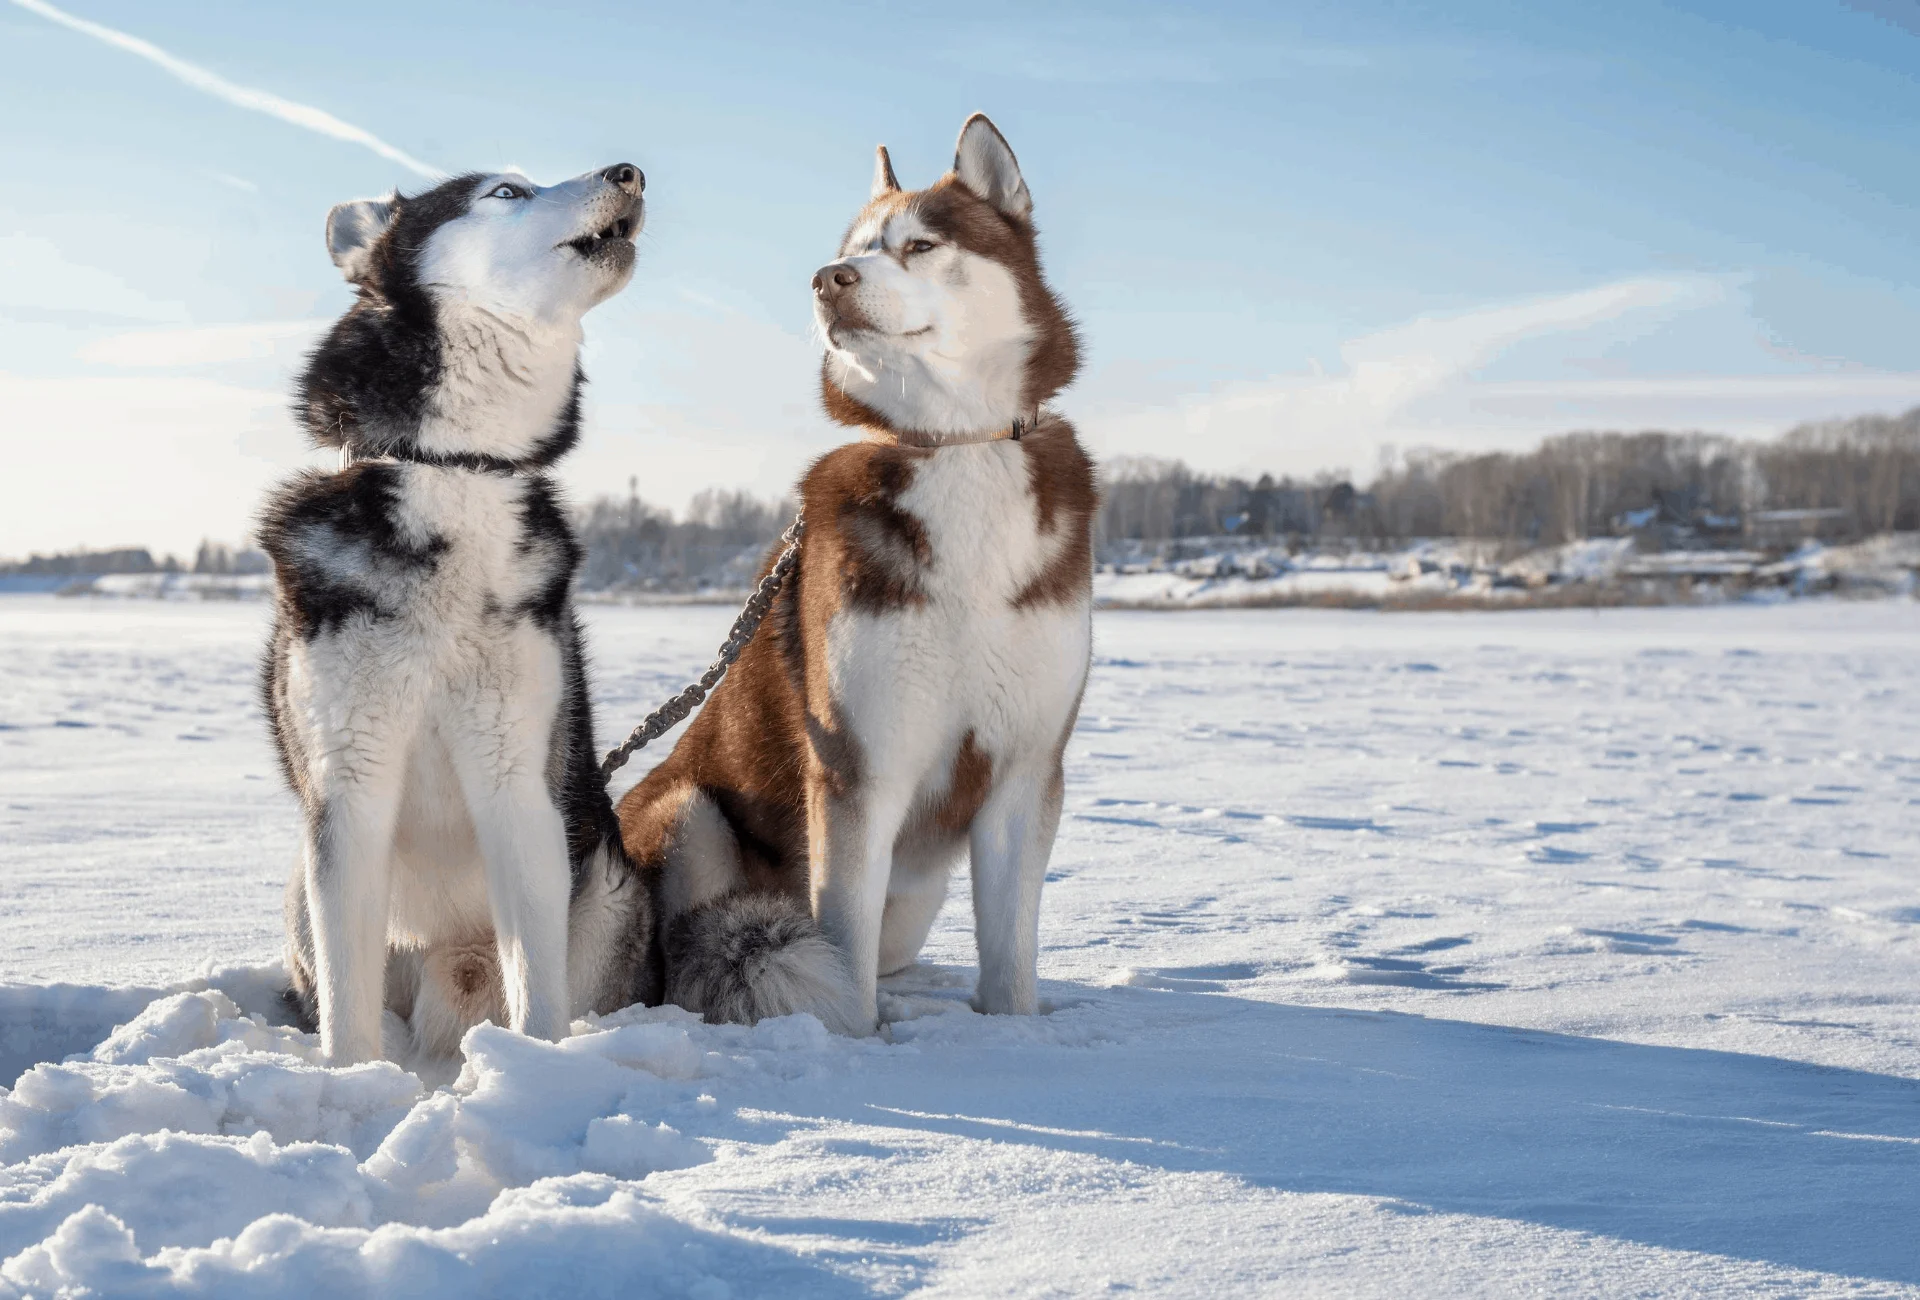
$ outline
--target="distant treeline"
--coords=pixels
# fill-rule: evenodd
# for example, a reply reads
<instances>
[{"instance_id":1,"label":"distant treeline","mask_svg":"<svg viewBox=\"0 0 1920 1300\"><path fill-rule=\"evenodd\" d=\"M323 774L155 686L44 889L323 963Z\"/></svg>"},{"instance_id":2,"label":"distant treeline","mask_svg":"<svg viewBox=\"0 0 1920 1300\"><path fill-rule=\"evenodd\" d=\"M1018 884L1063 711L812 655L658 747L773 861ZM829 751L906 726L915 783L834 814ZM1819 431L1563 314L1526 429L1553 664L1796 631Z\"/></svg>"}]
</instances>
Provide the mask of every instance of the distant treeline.
<instances>
[{"instance_id":1,"label":"distant treeline","mask_svg":"<svg viewBox=\"0 0 1920 1300\"><path fill-rule=\"evenodd\" d=\"M600 498L580 512L577 524L587 553L579 583L583 589L670 593L742 587L750 583L762 552L789 524L797 507L794 503L764 501L747 492L710 489L694 496L683 518L676 520L669 510L649 504L638 496L636 483L631 480L627 499Z\"/></svg>"},{"instance_id":2,"label":"distant treeline","mask_svg":"<svg viewBox=\"0 0 1920 1300\"><path fill-rule=\"evenodd\" d=\"M1475 538L1529 547L1615 534L1653 532L1662 545L1743 545L1781 548L1810 536L1842 541L1887 531L1920 530L1920 407L1899 417L1868 417L1801 426L1768 443L1700 433L1575 433L1549 438L1530 452L1470 454L1420 450L1400 457L1362 488L1339 476L1254 478L1197 473L1176 460L1124 459L1103 466L1103 500L1096 527L1107 555L1192 538L1239 537L1289 543L1393 544L1419 538ZM600 498L578 513L586 557L579 585L585 590L681 593L745 587L767 548L793 518L794 502L761 500L744 491L709 490L694 498L683 517L642 500L632 480L626 498ZM47 577L156 572L263 573L270 566L262 553L203 541L191 566L138 549L74 552L0 564L0 575Z\"/></svg>"},{"instance_id":3,"label":"distant treeline","mask_svg":"<svg viewBox=\"0 0 1920 1300\"><path fill-rule=\"evenodd\" d=\"M119 574L192 573L232 575L267 573L271 564L263 552L245 548L237 550L220 543L203 540L190 567L172 554L156 560L148 548L128 548L93 551L84 550L46 555L34 554L20 563L0 561L0 576L43 577L88 577Z\"/></svg>"},{"instance_id":4,"label":"distant treeline","mask_svg":"<svg viewBox=\"0 0 1920 1300\"><path fill-rule=\"evenodd\" d=\"M183 566L171 555L158 564L145 547L100 551L79 551L46 555L34 554L24 562L0 563L0 576L47 577L71 577L129 573L180 572Z\"/></svg>"},{"instance_id":5,"label":"distant treeline","mask_svg":"<svg viewBox=\"0 0 1920 1300\"><path fill-rule=\"evenodd\" d=\"M1113 543L1227 535L1310 540L1341 538L1387 543L1423 537L1479 538L1542 545L1658 527L1725 541L1811 534L1843 539L1887 531L1920 529L1920 407L1899 417L1868 417L1803 426L1763 444L1702 433L1575 433L1549 438L1531 452L1470 454L1418 450L1396 461L1363 489L1334 475L1307 480L1198 474L1172 461L1126 460L1108 466L1100 522L1103 542Z\"/></svg>"}]
</instances>

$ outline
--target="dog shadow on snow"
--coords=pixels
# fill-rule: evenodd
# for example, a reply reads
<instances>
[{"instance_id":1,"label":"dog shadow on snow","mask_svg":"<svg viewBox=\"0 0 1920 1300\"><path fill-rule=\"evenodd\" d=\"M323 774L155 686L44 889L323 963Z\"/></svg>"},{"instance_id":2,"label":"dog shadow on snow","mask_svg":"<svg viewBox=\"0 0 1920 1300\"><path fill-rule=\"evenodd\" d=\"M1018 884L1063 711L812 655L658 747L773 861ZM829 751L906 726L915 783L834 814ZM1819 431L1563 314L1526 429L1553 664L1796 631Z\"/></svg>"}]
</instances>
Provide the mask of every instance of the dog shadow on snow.
<instances>
[{"instance_id":1,"label":"dog shadow on snow","mask_svg":"<svg viewBox=\"0 0 1920 1300\"><path fill-rule=\"evenodd\" d=\"M871 1068L853 1085L843 1076L804 1099L786 1095L782 1109L850 1123L1079 1152L1176 1171L1224 1173L1278 1191L1388 1197L1404 1214L1450 1211L1817 1271L1920 1284L1920 1081L1721 1051L1641 1045L1398 1013L1295 1007L1219 992L1044 985L1056 1011L1033 1022L954 1015L970 972L917 967L894 1008L947 996L952 1033L934 1033L894 1068ZM843 1225L848 1234L906 1249L978 1228L979 1224ZM907 1019L890 1027L902 1038L921 1022ZM807 1231L832 1235L831 1225L809 1219Z\"/></svg>"}]
</instances>

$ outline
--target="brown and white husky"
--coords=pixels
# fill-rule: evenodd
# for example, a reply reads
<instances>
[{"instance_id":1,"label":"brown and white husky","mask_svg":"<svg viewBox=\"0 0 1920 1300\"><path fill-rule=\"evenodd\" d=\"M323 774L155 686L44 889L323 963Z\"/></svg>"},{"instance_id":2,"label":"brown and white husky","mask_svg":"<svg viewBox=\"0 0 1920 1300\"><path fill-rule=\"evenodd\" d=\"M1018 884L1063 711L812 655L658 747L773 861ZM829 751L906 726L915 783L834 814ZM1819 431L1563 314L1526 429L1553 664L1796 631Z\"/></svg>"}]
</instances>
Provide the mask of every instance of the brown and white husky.
<instances>
[{"instance_id":1,"label":"brown and white husky","mask_svg":"<svg viewBox=\"0 0 1920 1300\"><path fill-rule=\"evenodd\" d=\"M1035 1012L1039 899L1063 802L1062 753L1075 720L1090 660L1092 466L1069 423L1043 406L1078 370L1075 329L1041 275L1028 189L1009 144L984 115L964 124L952 170L928 189L903 192L881 147L870 200L812 283L817 324L827 343L820 384L826 413L862 436L816 461L800 486L807 527L798 564L762 627L669 756L618 804L626 852L657 881L669 999L721 1021L810 1009L842 1032L872 1033L877 1021L876 979L913 963L947 894L949 870L969 855L980 968L975 1007L990 1014ZM745 926L754 894L767 905L803 899L846 961L852 984L844 993L767 978L764 931Z\"/></svg>"}]
</instances>

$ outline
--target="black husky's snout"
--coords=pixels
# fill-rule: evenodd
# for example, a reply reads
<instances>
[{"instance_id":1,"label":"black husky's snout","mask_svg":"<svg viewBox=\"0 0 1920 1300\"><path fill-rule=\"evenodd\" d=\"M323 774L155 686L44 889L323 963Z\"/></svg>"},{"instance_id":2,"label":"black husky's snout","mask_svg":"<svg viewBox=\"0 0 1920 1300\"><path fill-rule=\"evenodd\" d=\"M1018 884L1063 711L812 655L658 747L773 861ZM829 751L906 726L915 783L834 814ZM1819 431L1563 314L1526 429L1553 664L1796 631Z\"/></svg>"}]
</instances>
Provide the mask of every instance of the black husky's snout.
<instances>
[{"instance_id":1,"label":"black husky's snout","mask_svg":"<svg viewBox=\"0 0 1920 1300\"><path fill-rule=\"evenodd\" d=\"M628 163L619 163L605 168L601 173L601 178L631 194L638 195L644 192L646 183L644 173L635 165Z\"/></svg>"}]
</instances>

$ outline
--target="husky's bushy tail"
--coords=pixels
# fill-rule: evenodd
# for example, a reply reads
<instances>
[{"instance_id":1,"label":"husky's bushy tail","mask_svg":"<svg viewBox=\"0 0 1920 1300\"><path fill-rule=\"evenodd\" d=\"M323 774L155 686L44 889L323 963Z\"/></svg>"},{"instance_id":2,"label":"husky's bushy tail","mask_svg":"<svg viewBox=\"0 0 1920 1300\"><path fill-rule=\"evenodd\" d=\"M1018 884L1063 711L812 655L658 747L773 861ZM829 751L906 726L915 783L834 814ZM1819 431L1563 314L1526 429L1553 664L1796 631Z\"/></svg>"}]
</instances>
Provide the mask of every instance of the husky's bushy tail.
<instances>
[{"instance_id":1,"label":"husky's bushy tail","mask_svg":"<svg viewBox=\"0 0 1920 1300\"><path fill-rule=\"evenodd\" d=\"M667 924L662 935L668 1001L700 1014L710 1023L756 1023L762 1019L803 1012L813 1014L835 1033L870 1034L873 1026L859 1022L856 989L844 957L799 900L776 892L736 890L685 912Z\"/></svg>"}]
</instances>

